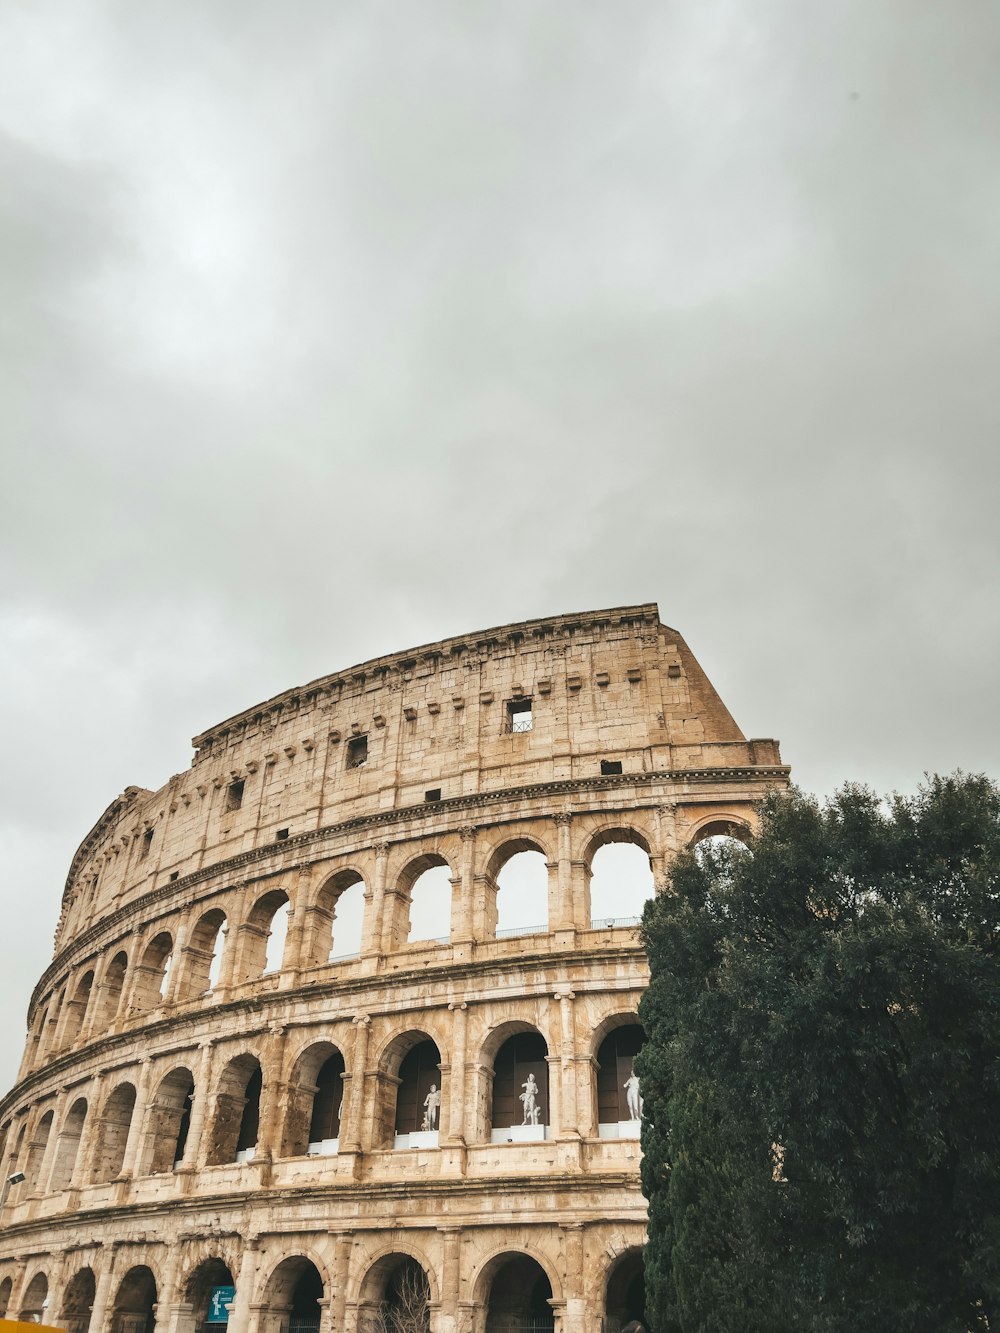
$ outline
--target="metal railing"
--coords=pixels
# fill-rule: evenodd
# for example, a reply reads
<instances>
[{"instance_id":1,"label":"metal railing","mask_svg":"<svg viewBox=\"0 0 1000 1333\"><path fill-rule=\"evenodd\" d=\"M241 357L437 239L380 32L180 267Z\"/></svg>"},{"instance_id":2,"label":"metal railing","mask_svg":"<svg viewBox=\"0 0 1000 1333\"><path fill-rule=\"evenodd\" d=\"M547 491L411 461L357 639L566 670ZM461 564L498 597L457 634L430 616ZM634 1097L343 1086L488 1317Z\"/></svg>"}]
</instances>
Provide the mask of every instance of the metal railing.
<instances>
[{"instance_id":1,"label":"metal railing","mask_svg":"<svg viewBox=\"0 0 1000 1333\"><path fill-rule=\"evenodd\" d=\"M547 933L548 928L545 924L509 928L496 931L496 939L505 939L523 936L543 933Z\"/></svg>"},{"instance_id":2,"label":"metal railing","mask_svg":"<svg viewBox=\"0 0 1000 1333\"><path fill-rule=\"evenodd\" d=\"M600 929L634 927L641 923L641 917L637 916L629 916L631 917L597 919L591 921L591 929Z\"/></svg>"}]
</instances>

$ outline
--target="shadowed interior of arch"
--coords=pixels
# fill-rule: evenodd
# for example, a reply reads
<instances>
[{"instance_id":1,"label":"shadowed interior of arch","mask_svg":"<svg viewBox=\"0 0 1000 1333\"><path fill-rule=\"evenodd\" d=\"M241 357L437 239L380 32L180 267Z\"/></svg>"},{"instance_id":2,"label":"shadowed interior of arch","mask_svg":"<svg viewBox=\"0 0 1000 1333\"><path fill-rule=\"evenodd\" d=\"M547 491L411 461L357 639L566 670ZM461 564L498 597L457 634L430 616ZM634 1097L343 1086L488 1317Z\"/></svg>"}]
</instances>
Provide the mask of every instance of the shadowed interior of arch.
<instances>
[{"instance_id":1,"label":"shadowed interior of arch","mask_svg":"<svg viewBox=\"0 0 1000 1333\"><path fill-rule=\"evenodd\" d=\"M554 1326L554 1316L551 1304L552 1290L548 1277L535 1259L528 1255L515 1254L500 1263L495 1272L489 1290L485 1328L487 1333L552 1333Z\"/></svg>"}]
</instances>

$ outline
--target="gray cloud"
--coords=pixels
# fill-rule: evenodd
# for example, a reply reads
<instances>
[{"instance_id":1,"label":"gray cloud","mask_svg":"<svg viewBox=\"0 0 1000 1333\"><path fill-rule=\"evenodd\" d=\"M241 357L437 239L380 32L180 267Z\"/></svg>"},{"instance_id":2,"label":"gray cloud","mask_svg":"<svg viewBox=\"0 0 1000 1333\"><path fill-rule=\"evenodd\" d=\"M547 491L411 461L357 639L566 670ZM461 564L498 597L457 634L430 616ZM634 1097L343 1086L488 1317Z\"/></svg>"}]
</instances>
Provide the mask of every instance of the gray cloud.
<instances>
[{"instance_id":1,"label":"gray cloud","mask_svg":"<svg viewBox=\"0 0 1000 1333\"><path fill-rule=\"evenodd\" d=\"M823 791L850 777L911 789L925 769L1000 769L991 695L1000 640L996 612L998 179L994 170L1000 21L987 0L805 6L786 0L587 8L563 3L368 5L40 3L0 15L0 389L6 462L0 578L7 754L2 776L5 892L21 929L5 992L16 1014L46 960L65 870L76 844L112 796L131 781L155 787L186 764L193 732L289 685L383 652L511 619L652 598L685 635L747 733L778 735L801 783Z\"/></svg>"}]
</instances>

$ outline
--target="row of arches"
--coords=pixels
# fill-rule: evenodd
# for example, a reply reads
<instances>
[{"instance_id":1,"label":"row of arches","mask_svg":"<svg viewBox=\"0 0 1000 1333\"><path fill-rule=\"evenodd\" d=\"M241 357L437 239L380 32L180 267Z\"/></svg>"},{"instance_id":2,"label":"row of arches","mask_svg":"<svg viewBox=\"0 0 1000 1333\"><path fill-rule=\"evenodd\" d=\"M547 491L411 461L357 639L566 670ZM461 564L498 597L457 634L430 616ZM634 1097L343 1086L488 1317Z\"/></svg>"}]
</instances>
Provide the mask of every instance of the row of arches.
<instances>
[{"instance_id":1,"label":"row of arches","mask_svg":"<svg viewBox=\"0 0 1000 1333\"><path fill-rule=\"evenodd\" d=\"M122 1080L92 1109L84 1095L76 1096L57 1127L54 1107L41 1110L28 1137L28 1121L21 1125L6 1161L5 1176L21 1171L27 1179L16 1188L24 1194L51 1193L111 1181L124 1174L140 1176L250 1161L262 1150L275 1159L338 1153L352 1111L351 1150L361 1150L363 1116L369 1115L365 1146L374 1149L436 1146L450 1114L450 1071L434 1038L419 1029L394 1035L378 1055L372 1069L352 1078L343 1051L328 1039L309 1043L293 1062L287 1082L266 1075L260 1054L247 1050L229 1059L209 1089L200 1088L190 1065L179 1065L160 1075L140 1096L136 1081ZM475 1102L463 1128L470 1142L504 1143L548 1138L551 1119L550 1065L556 1062L542 1033L526 1021L511 1020L492 1030L471 1063L476 1076ZM633 1064L644 1037L634 1015L623 1014L605 1023L586 1064L591 1073L591 1122L600 1138L638 1137L642 1102Z\"/></svg>"},{"instance_id":2,"label":"row of arches","mask_svg":"<svg viewBox=\"0 0 1000 1333\"><path fill-rule=\"evenodd\" d=\"M15 1317L27 1322L55 1324L70 1333L149 1333L167 1322L159 1316L160 1288L151 1267L138 1263L125 1272L115 1286L107 1311L93 1318L98 1299L97 1279L90 1265L77 1269L53 1304L45 1271L35 1272L12 1311L13 1280L9 1275L0 1280L0 1319ZM486 1262L474 1280L475 1327L482 1333L555 1333L556 1318L553 1274L534 1253L503 1249ZM352 1321L358 1333L430 1333L432 1308L441 1302L440 1277L406 1250L396 1249L375 1259L357 1284ZM254 1304L260 1333L317 1333L333 1321L323 1316L331 1304L330 1282L313 1259L300 1253L280 1259L267 1276ZM177 1296L182 1311L174 1327L185 1333L240 1333L237 1276L224 1258L213 1256L199 1262L182 1281ZM610 1332L646 1318L641 1250L635 1248L618 1257L604 1279L604 1327Z\"/></svg>"},{"instance_id":3,"label":"row of arches","mask_svg":"<svg viewBox=\"0 0 1000 1333\"><path fill-rule=\"evenodd\" d=\"M427 851L405 863L392 882L375 893L359 868L346 868L327 876L315 894L288 883L262 891L249 902L232 890L222 904L153 927L146 937L115 949L102 970L96 961L85 965L56 992L43 999L36 1012L26 1049L25 1072L59 1053L169 1003L195 1001L281 972L306 970L344 961L366 952L390 953L409 944L445 943L470 929L470 922L455 923L463 877L441 851ZM471 876L478 917L471 934L482 940L548 932L552 926L566 925L565 912L555 903L564 866L532 835L502 841L485 862L482 872ZM635 828L608 828L593 837L581 867L587 906L586 919L575 924L591 927L637 924L644 902L654 894L654 880L648 838Z\"/></svg>"}]
</instances>

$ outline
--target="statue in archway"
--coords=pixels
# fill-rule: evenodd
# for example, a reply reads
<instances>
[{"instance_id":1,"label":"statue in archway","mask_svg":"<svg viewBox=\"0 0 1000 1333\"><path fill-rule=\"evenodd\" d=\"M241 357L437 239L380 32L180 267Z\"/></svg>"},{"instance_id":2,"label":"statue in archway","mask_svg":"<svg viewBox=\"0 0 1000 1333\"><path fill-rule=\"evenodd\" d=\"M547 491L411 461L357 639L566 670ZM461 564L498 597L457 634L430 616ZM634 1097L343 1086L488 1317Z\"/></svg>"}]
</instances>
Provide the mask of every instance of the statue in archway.
<instances>
[{"instance_id":1,"label":"statue in archway","mask_svg":"<svg viewBox=\"0 0 1000 1333\"><path fill-rule=\"evenodd\" d=\"M627 1096L627 1103L630 1120L637 1121L641 1119L642 1107L642 1099L640 1095L640 1082L633 1065L630 1075L623 1086Z\"/></svg>"},{"instance_id":2,"label":"statue in archway","mask_svg":"<svg viewBox=\"0 0 1000 1333\"><path fill-rule=\"evenodd\" d=\"M424 1103L424 1114L421 1126L422 1131L432 1131L437 1129L441 1097L441 1091L432 1083Z\"/></svg>"},{"instance_id":3,"label":"statue in archway","mask_svg":"<svg viewBox=\"0 0 1000 1333\"><path fill-rule=\"evenodd\" d=\"M523 1091L519 1096L524 1108L522 1125L538 1125L540 1112L537 1103L538 1086L533 1073L529 1073L527 1081L522 1085Z\"/></svg>"}]
</instances>

